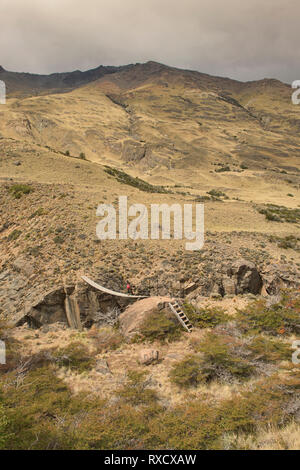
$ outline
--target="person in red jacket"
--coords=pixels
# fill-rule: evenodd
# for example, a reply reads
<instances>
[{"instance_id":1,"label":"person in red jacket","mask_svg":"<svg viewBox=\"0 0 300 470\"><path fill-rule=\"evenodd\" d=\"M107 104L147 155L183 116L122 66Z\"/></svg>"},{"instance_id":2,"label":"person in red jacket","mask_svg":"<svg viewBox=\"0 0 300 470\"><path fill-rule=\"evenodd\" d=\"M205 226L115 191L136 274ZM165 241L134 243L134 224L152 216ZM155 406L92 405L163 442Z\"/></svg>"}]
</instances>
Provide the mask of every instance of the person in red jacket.
<instances>
[{"instance_id":1,"label":"person in red jacket","mask_svg":"<svg viewBox=\"0 0 300 470\"><path fill-rule=\"evenodd\" d=\"M131 286L129 282L130 281L127 281L127 285L126 286L127 290L127 294L131 294L132 292Z\"/></svg>"}]
</instances>

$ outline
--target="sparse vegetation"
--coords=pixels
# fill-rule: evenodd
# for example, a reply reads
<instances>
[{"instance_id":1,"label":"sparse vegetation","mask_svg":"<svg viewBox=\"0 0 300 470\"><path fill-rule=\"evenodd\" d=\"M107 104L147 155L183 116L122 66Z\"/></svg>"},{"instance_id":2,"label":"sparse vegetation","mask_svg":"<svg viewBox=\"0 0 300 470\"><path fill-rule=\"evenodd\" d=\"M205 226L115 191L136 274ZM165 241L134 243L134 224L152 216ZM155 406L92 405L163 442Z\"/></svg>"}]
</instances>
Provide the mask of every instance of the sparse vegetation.
<instances>
[{"instance_id":1,"label":"sparse vegetation","mask_svg":"<svg viewBox=\"0 0 300 470\"><path fill-rule=\"evenodd\" d=\"M215 168L215 172L219 173L223 172L227 172L231 171L230 167L228 166L221 166L220 168L216 169Z\"/></svg>"},{"instance_id":2,"label":"sparse vegetation","mask_svg":"<svg viewBox=\"0 0 300 470\"><path fill-rule=\"evenodd\" d=\"M222 309L218 308L205 308L197 309L192 305L185 302L183 306L186 314L194 326L201 328L205 328L214 327L220 324L225 323L229 320L229 316Z\"/></svg>"},{"instance_id":3,"label":"sparse vegetation","mask_svg":"<svg viewBox=\"0 0 300 470\"><path fill-rule=\"evenodd\" d=\"M29 185L23 184L15 184L9 187L9 192L12 194L14 198L19 199L23 196L21 195L26 195L32 192L33 192L33 188Z\"/></svg>"},{"instance_id":4,"label":"sparse vegetation","mask_svg":"<svg viewBox=\"0 0 300 470\"><path fill-rule=\"evenodd\" d=\"M158 341L164 342L167 340L174 341L180 338L182 332L182 328L177 321L170 317L169 312L165 311L153 311L153 313L147 317L140 329L140 336L136 338L136 341L146 340L151 341L160 340Z\"/></svg>"},{"instance_id":5,"label":"sparse vegetation","mask_svg":"<svg viewBox=\"0 0 300 470\"><path fill-rule=\"evenodd\" d=\"M299 246L300 238L293 235L289 235L285 237L280 237L272 236L268 239L272 242L276 242L279 248L288 249L292 249L296 251L300 251L300 244Z\"/></svg>"},{"instance_id":6,"label":"sparse vegetation","mask_svg":"<svg viewBox=\"0 0 300 470\"><path fill-rule=\"evenodd\" d=\"M290 209L285 207L272 204L268 204L263 208L258 208L258 212L265 215L266 219L272 221L281 222L294 223L298 223L300 220L300 209Z\"/></svg>"},{"instance_id":7,"label":"sparse vegetation","mask_svg":"<svg viewBox=\"0 0 300 470\"><path fill-rule=\"evenodd\" d=\"M276 339L267 337L261 336L255 336L251 342L248 346L248 348L251 352L251 355L254 360L257 360L274 363L279 362L277 361L287 360L291 358L292 351L290 345Z\"/></svg>"},{"instance_id":8,"label":"sparse vegetation","mask_svg":"<svg viewBox=\"0 0 300 470\"><path fill-rule=\"evenodd\" d=\"M124 339L120 332L115 328L105 326L100 328L93 328L89 331L88 335L93 341L98 353L115 350L119 348L122 343L123 343Z\"/></svg>"},{"instance_id":9,"label":"sparse vegetation","mask_svg":"<svg viewBox=\"0 0 300 470\"><path fill-rule=\"evenodd\" d=\"M112 167L105 166L104 171L111 176L113 176L118 181L123 184L135 187L140 190L145 192L154 193L171 193L173 192L161 186L156 186L152 185L137 177L133 177L122 171L115 168L110 168Z\"/></svg>"},{"instance_id":10,"label":"sparse vegetation","mask_svg":"<svg viewBox=\"0 0 300 470\"><path fill-rule=\"evenodd\" d=\"M300 298L290 293L286 293L282 300L280 302L268 307L266 304L265 300L259 300L252 303L245 309L239 311L237 317L238 324L243 331L250 333L259 333L264 332L273 335L283 335L289 333L299 333L300 329L299 312L300 314Z\"/></svg>"},{"instance_id":11,"label":"sparse vegetation","mask_svg":"<svg viewBox=\"0 0 300 470\"><path fill-rule=\"evenodd\" d=\"M18 239L22 232L20 230L16 229L15 229L8 235L7 240L10 241L14 241Z\"/></svg>"},{"instance_id":12,"label":"sparse vegetation","mask_svg":"<svg viewBox=\"0 0 300 470\"><path fill-rule=\"evenodd\" d=\"M214 199L221 199L219 198L229 199L227 195L223 192L219 190L217 190L213 189L206 193L208 194Z\"/></svg>"},{"instance_id":13,"label":"sparse vegetation","mask_svg":"<svg viewBox=\"0 0 300 470\"><path fill-rule=\"evenodd\" d=\"M147 382L145 379L146 373L139 371L132 370L128 372L128 378L126 383L123 387L118 390L117 395L122 398L124 402L133 405L131 406L144 405L148 405L154 403L157 399L156 392L147 386Z\"/></svg>"},{"instance_id":14,"label":"sparse vegetation","mask_svg":"<svg viewBox=\"0 0 300 470\"><path fill-rule=\"evenodd\" d=\"M41 207L39 208L29 216L29 220L30 219L41 216L45 214L45 210Z\"/></svg>"},{"instance_id":15,"label":"sparse vegetation","mask_svg":"<svg viewBox=\"0 0 300 470\"><path fill-rule=\"evenodd\" d=\"M95 360L94 358L86 346L79 342L74 342L63 348L61 348L57 351L53 352L53 356L58 365L67 367L79 373L81 373L92 369L95 364Z\"/></svg>"},{"instance_id":16,"label":"sparse vegetation","mask_svg":"<svg viewBox=\"0 0 300 470\"><path fill-rule=\"evenodd\" d=\"M207 380L207 376L204 370L203 371L204 366L203 359L197 355L187 355L183 360L176 363L170 372L170 378L171 382L181 387L185 387L196 386L201 383L205 383Z\"/></svg>"}]
</instances>

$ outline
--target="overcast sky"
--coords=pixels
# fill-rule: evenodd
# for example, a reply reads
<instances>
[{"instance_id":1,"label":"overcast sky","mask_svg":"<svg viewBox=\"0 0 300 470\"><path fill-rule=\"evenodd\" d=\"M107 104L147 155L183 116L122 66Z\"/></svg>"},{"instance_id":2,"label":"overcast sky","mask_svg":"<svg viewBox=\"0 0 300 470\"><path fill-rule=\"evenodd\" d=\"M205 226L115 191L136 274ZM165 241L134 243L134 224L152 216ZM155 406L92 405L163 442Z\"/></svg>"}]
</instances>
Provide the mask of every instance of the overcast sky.
<instances>
[{"instance_id":1,"label":"overcast sky","mask_svg":"<svg viewBox=\"0 0 300 470\"><path fill-rule=\"evenodd\" d=\"M42 73L69 71L77 69L84 70L101 65L118 65L153 60L170 65L243 80L250 80L268 77L278 78L288 83L300 78L300 48L299 44L300 0L72 0L0 0L0 63L6 70Z\"/></svg>"}]
</instances>

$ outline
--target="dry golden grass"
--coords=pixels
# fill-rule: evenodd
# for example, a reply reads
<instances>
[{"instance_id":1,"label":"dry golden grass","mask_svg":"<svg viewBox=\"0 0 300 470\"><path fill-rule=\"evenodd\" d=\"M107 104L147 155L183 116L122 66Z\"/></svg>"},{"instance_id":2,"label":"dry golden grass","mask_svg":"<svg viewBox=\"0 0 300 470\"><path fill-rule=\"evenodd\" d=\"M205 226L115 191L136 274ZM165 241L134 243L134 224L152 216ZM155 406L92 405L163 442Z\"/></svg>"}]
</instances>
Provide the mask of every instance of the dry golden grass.
<instances>
[{"instance_id":1,"label":"dry golden grass","mask_svg":"<svg viewBox=\"0 0 300 470\"><path fill-rule=\"evenodd\" d=\"M257 435L229 435L224 440L225 445L231 446L230 442L234 442L234 446L238 449L257 450L300 450L300 427L299 423L293 422L282 428L279 428L275 426L270 426L269 428L260 430Z\"/></svg>"}]
</instances>

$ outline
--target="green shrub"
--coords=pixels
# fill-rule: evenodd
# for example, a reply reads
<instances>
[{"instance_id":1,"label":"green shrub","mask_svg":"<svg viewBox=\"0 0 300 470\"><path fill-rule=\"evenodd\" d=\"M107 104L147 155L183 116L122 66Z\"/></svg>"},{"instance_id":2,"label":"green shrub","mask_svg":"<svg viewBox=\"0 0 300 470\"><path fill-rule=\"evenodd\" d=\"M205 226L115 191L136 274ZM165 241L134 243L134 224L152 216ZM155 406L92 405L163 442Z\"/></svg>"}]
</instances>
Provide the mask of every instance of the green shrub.
<instances>
[{"instance_id":1,"label":"green shrub","mask_svg":"<svg viewBox=\"0 0 300 470\"><path fill-rule=\"evenodd\" d=\"M222 172L226 172L231 171L230 167L228 166L223 166L217 169L215 169L215 172L219 172L218 173Z\"/></svg>"},{"instance_id":2,"label":"green shrub","mask_svg":"<svg viewBox=\"0 0 300 470\"><path fill-rule=\"evenodd\" d=\"M296 251L300 251L300 244L299 246L300 237L292 236L294 235L290 235L283 237L279 237L273 235L269 237L269 241L272 243L277 243L278 248L288 249L292 249Z\"/></svg>"},{"instance_id":3,"label":"green shrub","mask_svg":"<svg viewBox=\"0 0 300 470\"><path fill-rule=\"evenodd\" d=\"M25 193L25 195L31 193L29 192L33 192L33 188L31 186L24 184L15 184L11 186L10 185L9 191L16 199L20 199Z\"/></svg>"},{"instance_id":4,"label":"green shrub","mask_svg":"<svg viewBox=\"0 0 300 470\"><path fill-rule=\"evenodd\" d=\"M273 363L284 360L290 360L292 352L290 345L287 344L272 338L269 338L261 336L256 336L248 346L248 348L251 352L251 355L254 360L260 360Z\"/></svg>"},{"instance_id":5,"label":"green shrub","mask_svg":"<svg viewBox=\"0 0 300 470\"><path fill-rule=\"evenodd\" d=\"M297 223L300 221L300 209L292 209L272 204L267 204L266 207L258 208L258 212L265 215L266 219L268 220L280 222Z\"/></svg>"},{"instance_id":6,"label":"green shrub","mask_svg":"<svg viewBox=\"0 0 300 470\"><path fill-rule=\"evenodd\" d=\"M296 394L295 384L289 378L282 382L277 377L273 377L260 382L253 390L244 392L222 403L219 408L219 425L228 432L254 432L262 426L283 425L290 421L299 411L299 395ZM298 388L299 386L299 377L298 379Z\"/></svg>"},{"instance_id":7,"label":"green shrub","mask_svg":"<svg viewBox=\"0 0 300 470\"><path fill-rule=\"evenodd\" d=\"M219 198L222 197L226 197L226 194L224 192L217 190L213 189L206 193L213 197Z\"/></svg>"},{"instance_id":8,"label":"green shrub","mask_svg":"<svg viewBox=\"0 0 300 470\"><path fill-rule=\"evenodd\" d=\"M300 307L300 297L293 299L288 294L281 302L268 307L265 300L259 300L250 304L244 309L237 312L237 322L242 331L250 333L256 333L265 332L274 335L289 333L299 333L300 327L299 315Z\"/></svg>"},{"instance_id":9,"label":"green shrub","mask_svg":"<svg viewBox=\"0 0 300 470\"><path fill-rule=\"evenodd\" d=\"M14 241L18 239L22 232L19 230L15 229L8 235L7 240L10 241Z\"/></svg>"},{"instance_id":10,"label":"green shrub","mask_svg":"<svg viewBox=\"0 0 300 470\"><path fill-rule=\"evenodd\" d=\"M243 379L247 378L254 372L254 368L251 363L238 355L238 349L242 346L235 338L208 332L202 340L198 341L192 341L191 343L195 350L199 354L190 355L186 356L183 360L176 363L172 369L169 376L172 382L181 387L185 387L194 386L200 383L208 382L214 379L218 379L224 381L230 381L235 377L239 379Z\"/></svg>"},{"instance_id":11,"label":"green shrub","mask_svg":"<svg viewBox=\"0 0 300 470\"><path fill-rule=\"evenodd\" d=\"M193 305L184 302L183 307L184 311L193 325L202 328L212 328L220 324L228 322L230 318L224 311L223 309L216 307L196 309Z\"/></svg>"},{"instance_id":12,"label":"green shrub","mask_svg":"<svg viewBox=\"0 0 300 470\"><path fill-rule=\"evenodd\" d=\"M80 434L81 438L79 444L79 449L102 450L112 449L127 450L135 449L140 450L146 448L146 442L145 438L149 431L150 422L147 418L147 408L143 406L141 410L122 402L120 404L116 404L112 407L98 407L94 412L87 415L81 424L80 429Z\"/></svg>"},{"instance_id":13,"label":"green shrub","mask_svg":"<svg viewBox=\"0 0 300 470\"><path fill-rule=\"evenodd\" d=\"M127 382L124 386L120 388L117 394L125 403L129 403L133 406L146 404L147 405L151 404L157 400L157 396L155 391L147 387L147 382L146 384L145 377L146 373L132 370L128 372L128 378Z\"/></svg>"},{"instance_id":14,"label":"green shrub","mask_svg":"<svg viewBox=\"0 0 300 470\"><path fill-rule=\"evenodd\" d=\"M204 363L202 358L196 355L188 355L182 360L176 363L171 370L169 375L171 382L179 386L184 388L192 386L196 386L201 383L205 383L207 381L208 377L203 369L204 369Z\"/></svg>"},{"instance_id":15,"label":"green shrub","mask_svg":"<svg viewBox=\"0 0 300 470\"><path fill-rule=\"evenodd\" d=\"M131 186L135 187L140 190L145 192L154 193L171 193L173 192L161 186L155 186L137 177L133 177L129 175L121 170L107 166L105 166L104 171L111 176L121 183Z\"/></svg>"},{"instance_id":16,"label":"green shrub","mask_svg":"<svg viewBox=\"0 0 300 470\"><path fill-rule=\"evenodd\" d=\"M5 449L11 450L28 449L40 450L47 449L74 449L81 445L80 436L77 429L84 416L89 410L101 405L100 401L96 399L91 403L83 393L73 397L70 391L63 381L56 376L53 368L48 366L37 368L19 376L17 371L6 375L0 386L0 399L4 407L6 436Z\"/></svg>"},{"instance_id":17,"label":"green shrub","mask_svg":"<svg viewBox=\"0 0 300 470\"><path fill-rule=\"evenodd\" d=\"M291 249L298 250L298 251L300 250L299 248L298 243L300 239L299 237L297 237L290 235L292 236L287 236L282 239L279 241L278 246L278 247L286 249L290 248Z\"/></svg>"},{"instance_id":18,"label":"green shrub","mask_svg":"<svg viewBox=\"0 0 300 470\"><path fill-rule=\"evenodd\" d=\"M39 208L28 217L28 219L30 219L34 218L38 216L44 215L45 213L44 209L41 207Z\"/></svg>"},{"instance_id":19,"label":"green shrub","mask_svg":"<svg viewBox=\"0 0 300 470\"><path fill-rule=\"evenodd\" d=\"M53 240L55 244L63 244L65 240L63 236L61 235L56 235Z\"/></svg>"},{"instance_id":20,"label":"green shrub","mask_svg":"<svg viewBox=\"0 0 300 470\"><path fill-rule=\"evenodd\" d=\"M198 196L195 198L195 202L204 202L208 200L211 200L211 197L210 196L202 195L203 196Z\"/></svg>"},{"instance_id":21,"label":"green shrub","mask_svg":"<svg viewBox=\"0 0 300 470\"><path fill-rule=\"evenodd\" d=\"M181 449L179 450L193 449L202 450L219 448L219 441L224 432L221 426L216 426L217 414L216 406L200 400L188 400L186 403L176 406L154 417L149 424L149 430L145 438L147 448L152 449Z\"/></svg>"},{"instance_id":22,"label":"green shrub","mask_svg":"<svg viewBox=\"0 0 300 470\"><path fill-rule=\"evenodd\" d=\"M204 395L197 399L188 396L185 403L163 407L159 405L155 392L149 388L143 372L131 371L128 375L128 381L118 392L119 400L109 403L94 396L82 394L74 396L64 382L56 376L55 371L50 365L23 372L20 376L18 371L5 374L0 383L0 448L11 449L55 450L70 449L179 449L224 449L224 436L229 434L248 433L255 433L263 426L284 426L293 420L299 411L299 376L294 371L284 378L270 377L259 382L250 389L238 392L230 398L217 401L210 400Z\"/></svg>"},{"instance_id":23,"label":"green shrub","mask_svg":"<svg viewBox=\"0 0 300 470\"><path fill-rule=\"evenodd\" d=\"M95 358L91 354L86 346L79 342L74 342L60 349L53 354L54 359L55 359L59 366L64 366L76 371L80 373L91 370L95 365Z\"/></svg>"},{"instance_id":24,"label":"green shrub","mask_svg":"<svg viewBox=\"0 0 300 470\"><path fill-rule=\"evenodd\" d=\"M164 342L167 340L174 341L180 338L182 332L182 328L175 318L170 319L170 312L163 310L157 311L155 310L148 316L142 325L140 329L140 334L142 338L136 338L136 342L144 338L150 341L158 340Z\"/></svg>"},{"instance_id":25,"label":"green shrub","mask_svg":"<svg viewBox=\"0 0 300 470\"><path fill-rule=\"evenodd\" d=\"M208 332L203 339L196 345L196 350L203 354L203 371L209 381L215 378L221 378L229 376L240 378L248 378L254 371L253 366L247 361L238 355L236 351L241 346L238 340L230 336L216 334L212 332Z\"/></svg>"},{"instance_id":26,"label":"green shrub","mask_svg":"<svg viewBox=\"0 0 300 470\"><path fill-rule=\"evenodd\" d=\"M11 435L8 431L9 427L9 421L7 415L6 409L5 408L1 402L1 396L0 398L0 450L5 450L8 440L12 438L12 433Z\"/></svg>"}]
</instances>

